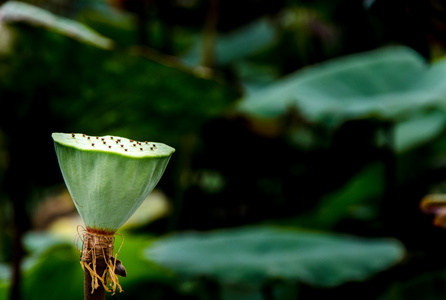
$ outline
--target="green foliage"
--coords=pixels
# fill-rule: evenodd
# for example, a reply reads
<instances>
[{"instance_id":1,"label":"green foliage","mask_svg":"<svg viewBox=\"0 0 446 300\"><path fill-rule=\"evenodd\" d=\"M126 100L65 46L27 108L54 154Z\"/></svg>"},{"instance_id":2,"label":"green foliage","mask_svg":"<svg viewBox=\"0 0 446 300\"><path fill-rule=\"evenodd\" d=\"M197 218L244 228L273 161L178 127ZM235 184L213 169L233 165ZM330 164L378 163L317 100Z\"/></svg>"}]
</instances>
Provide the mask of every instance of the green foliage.
<instances>
[{"instance_id":1,"label":"green foliage","mask_svg":"<svg viewBox=\"0 0 446 300\"><path fill-rule=\"evenodd\" d=\"M419 9L410 3L367 1L366 5L340 1L251 1L221 1L220 14L214 28L206 28L205 1L151 1L145 27L151 48L137 46L137 14L121 1L112 1L121 11L102 1L71 1L65 18L25 3L10 1L0 8L0 98L7 108L0 121L0 199L24 213L18 223L26 227L45 186L62 183L49 133L57 131L127 136L133 139L159 141L176 147L178 155L160 188L174 207L171 217L126 235L119 255L130 276L121 280L125 293L114 296L119 299L324 299L328 298L353 299L438 299L444 295L444 259L443 234L431 229L431 222L420 214L417 203L427 191L444 191L446 104L444 45L436 33L422 31L443 26L419 26L419 20L442 22L438 15L406 18L407 11L416 16L431 9ZM23 285L25 299L51 298L78 299L82 293L82 271L78 263L79 256L72 244L47 235L25 235L26 252ZM215 31L214 69L192 68L202 60L201 38L205 30ZM0 299L6 299L10 282L9 254L0 253ZM8 228L0 228L1 252L11 245L10 207L0 205L0 214ZM181 233L186 229L211 229L242 225L252 226L196 233ZM358 238L342 235L338 231L364 236L390 236L390 239ZM146 229L161 234L175 230L180 232L159 238L145 233ZM289 229L252 225L264 222L287 225ZM58 1L38 2L50 9ZM392 23L404 28L404 36L395 37L400 29ZM417 24L408 27L407 19L417 20ZM8 197L18 194L20 203ZM169 56L156 51L167 48ZM401 263L404 246L408 254ZM439 7L429 7L441 15ZM122 244L117 236L116 249ZM31 154L28 145L36 145ZM246 89L241 96L238 86Z\"/></svg>"},{"instance_id":2,"label":"green foliage","mask_svg":"<svg viewBox=\"0 0 446 300\"><path fill-rule=\"evenodd\" d=\"M113 46L113 41L98 34L82 24L66 18L59 17L45 10L32 5L17 1L9 1L1 7L3 24L19 22L30 24L37 27L42 27L55 32L72 38L86 44L90 44L98 48L109 49Z\"/></svg>"},{"instance_id":3,"label":"green foliage","mask_svg":"<svg viewBox=\"0 0 446 300\"><path fill-rule=\"evenodd\" d=\"M365 53L352 55L317 65L292 74L257 92L247 96L240 105L240 110L250 114L269 117L275 117L285 114L290 108L297 108L305 118L312 121L335 125L350 119L372 117L388 120L397 121L406 118L414 113L434 107L441 107L444 100L444 83L438 76L444 67L445 61L439 61L429 67L421 56L410 49L402 47L389 47Z\"/></svg>"},{"instance_id":4,"label":"green foliage","mask_svg":"<svg viewBox=\"0 0 446 300\"><path fill-rule=\"evenodd\" d=\"M271 23L266 19L260 19L232 32L219 36L215 45L215 50L216 64L221 65L227 65L257 53L274 42L274 29ZM183 59L187 64L194 65L199 64L201 41L198 41L192 48L190 52L184 55Z\"/></svg>"},{"instance_id":5,"label":"green foliage","mask_svg":"<svg viewBox=\"0 0 446 300\"><path fill-rule=\"evenodd\" d=\"M282 223L290 224L315 228L334 229L334 227L342 221L347 219L360 220L371 220L375 219L377 215L375 205L383 196L385 189L385 182L381 179L384 175L384 170L381 164L373 164L362 170L343 186L337 190L324 196L320 200L320 204L312 211L292 220L283 220Z\"/></svg>"},{"instance_id":6,"label":"green foliage","mask_svg":"<svg viewBox=\"0 0 446 300\"><path fill-rule=\"evenodd\" d=\"M238 229L226 230L204 233L185 233L163 238L152 244L145 252L146 258L173 270L186 278L203 276L214 278L225 285L253 285L259 287L268 280L274 279L283 280L296 280L319 286L332 286L353 280L363 280L401 260L404 254L404 248L395 240L371 240L303 231L288 230L264 227L249 227Z\"/></svg>"},{"instance_id":7,"label":"green foliage","mask_svg":"<svg viewBox=\"0 0 446 300\"><path fill-rule=\"evenodd\" d=\"M82 268L79 268L79 257L75 250L72 246L64 245L51 248L40 257L36 266L26 275L25 288L26 299L41 299L42 295L47 295L52 298L79 299L83 294L83 273ZM60 288L53 288L56 283Z\"/></svg>"},{"instance_id":8,"label":"green foliage","mask_svg":"<svg viewBox=\"0 0 446 300\"><path fill-rule=\"evenodd\" d=\"M177 145L178 137L186 133L195 132L206 120L218 116L228 108L237 96L236 91L213 79L202 78L195 73L166 58L152 57L140 50L139 54L119 51L107 51L77 42L59 33L30 27L35 21L24 18L18 23L12 23L8 26L14 25L14 31L19 30L14 45L14 55L3 56L0 61L0 75L8 80L0 82L2 97L18 97L31 106L35 100L48 109L45 113L55 120L51 124L63 124L67 131L87 132L92 134L109 133L143 140L150 139ZM43 69L47 71L44 78L40 75ZM29 110L26 114L34 114L38 112ZM3 9L7 16L11 9ZM70 36L62 27L61 31ZM17 3L9 3L8 8ZM28 45L33 45L31 52Z\"/></svg>"},{"instance_id":9,"label":"green foliage","mask_svg":"<svg viewBox=\"0 0 446 300\"><path fill-rule=\"evenodd\" d=\"M24 285L23 290L25 299L42 299L42 295L48 295L52 298L77 299L81 298L83 294L83 272L79 262L80 255L71 241L63 238L58 238L51 234L28 234L25 239L26 248L31 253L26 260L24 266ZM138 288L148 282L169 286L173 284L174 278L172 274L152 263L146 261L142 255L143 249L148 246L153 237L146 235L140 235L136 236L130 233L125 233L125 240L117 236L115 242L115 250L120 249L118 256L123 262L129 276L119 279L125 291L121 296L115 295L117 299L130 297L138 300ZM7 299L6 296L9 282L0 277L0 299ZM10 272L9 268L1 267L1 272Z\"/></svg>"},{"instance_id":10,"label":"green foliage","mask_svg":"<svg viewBox=\"0 0 446 300\"><path fill-rule=\"evenodd\" d=\"M420 146L427 143L436 137L438 137L444 130L446 123L446 116L444 112L437 110L411 118L398 124L395 129L395 150L398 152L403 152Z\"/></svg>"}]
</instances>

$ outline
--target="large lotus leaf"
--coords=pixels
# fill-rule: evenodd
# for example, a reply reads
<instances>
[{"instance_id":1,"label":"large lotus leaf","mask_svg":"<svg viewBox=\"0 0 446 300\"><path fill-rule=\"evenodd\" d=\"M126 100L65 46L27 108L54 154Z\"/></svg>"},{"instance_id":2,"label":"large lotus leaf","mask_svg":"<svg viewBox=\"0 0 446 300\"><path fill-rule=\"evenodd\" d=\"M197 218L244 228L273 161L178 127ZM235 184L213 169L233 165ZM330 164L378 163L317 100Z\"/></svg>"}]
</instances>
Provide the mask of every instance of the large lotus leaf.
<instances>
[{"instance_id":1,"label":"large lotus leaf","mask_svg":"<svg viewBox=\"0 0 446 300\"><path fill-rule=\"evenodd\" d=\"M240 104L238 109L249 114L268 117L276 117L284 114L291 108L296 108L309 120L334 124L353 118L374 117L383 118L397 121L404 118L409 114L429 107L443 106L446 99L446 60L439 61L431 66L427 65L422 57L414 51L405 47L388 47L368 52L347 56L313 66L296 72L282 79L267 87L246 96Z\"/></svg>"},{"instance_id":2,"label":"large lotus leaf","mask_svg":"<svg viewBox=\"0 0 446 300\"><path fill-rule=\"evenodd\" d=\"M287 230L269 227L249 227L244 228L201 233L186 233L169 236L154 242L145 252L146 258L187 277L195 277L206 276L216 279L223 284L235 284L260 285L269 279L296 280L319 286L335 286L350 281L363 280L375 274L388 268L400 260L404 254L404 250L400 243L391 239L367 239L303 231Z\"/></svg>"}]
</instances>

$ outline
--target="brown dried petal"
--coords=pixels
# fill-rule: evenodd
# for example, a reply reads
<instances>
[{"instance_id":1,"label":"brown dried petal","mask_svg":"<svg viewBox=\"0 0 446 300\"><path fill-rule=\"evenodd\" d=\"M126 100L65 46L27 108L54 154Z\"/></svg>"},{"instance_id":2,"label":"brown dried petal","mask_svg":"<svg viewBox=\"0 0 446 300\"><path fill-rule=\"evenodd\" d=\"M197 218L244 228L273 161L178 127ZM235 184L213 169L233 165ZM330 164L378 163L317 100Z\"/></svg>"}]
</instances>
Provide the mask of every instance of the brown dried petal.
<instances>
[{"instance_id":1,"label":"brown dried petal","mask_svg":"<svg viewBox=\"0 0 446 300\"><path fill-rule=\"evenodd\" d=\"M126 274L126 270L121 261L122 260L116 259L115 274L116 274L122 277L126 277L127 273ZM115 259L114 257L111 257L112 262L114 263Z\"/></svg>"},{"instance_id":2,"label":"brown dried petal","mask_svg":"<svg viewBox=\"0 0 446 300\"><path fill-rule=\"evenodd\" d=\"M437 212L446 206L446 194L432 194L430 195L426 195L422 200L420 204L420 207L423 212L433 214L439 213Z\"/></svg>"}]
</instances>

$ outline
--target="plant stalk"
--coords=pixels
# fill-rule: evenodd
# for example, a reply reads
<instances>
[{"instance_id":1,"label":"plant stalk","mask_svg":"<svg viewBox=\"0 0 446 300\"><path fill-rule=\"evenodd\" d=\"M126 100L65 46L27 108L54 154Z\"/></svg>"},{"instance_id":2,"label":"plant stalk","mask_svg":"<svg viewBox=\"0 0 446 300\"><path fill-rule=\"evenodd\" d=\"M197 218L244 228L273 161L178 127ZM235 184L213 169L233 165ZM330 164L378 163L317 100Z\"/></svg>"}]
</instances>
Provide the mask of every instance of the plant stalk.
<instances>
[{"instance_id":1,"label":"plant stalk","mask_svg":"<svg viewBox=\"0 0 446 300\"><path fill-rule=\"evenodd\" d=\"M205 67L213 67L215 60L215 47L217 36L217 25L219 17L220 0L210 0L209 6L204 26L202 41L201 65Z\"/></svg>"},{"instance_id":2,"label":"plant stalk","mask_svg":"<svg viewBox=\"0 0 446 300\"><path fill-rule=\"evenodd\" d=\"M105 291L104 287L100 284L99 287L96 288L92 294L92 278L89 271L85 267L84 269L84 300L104 300L106 299L105 295ZM103 276L104 272L106 272L106 268L107 266L102 256L101 258L97 259L96 262L96 269L98 274L102 276Z\"/></svg>"}]
</instances>

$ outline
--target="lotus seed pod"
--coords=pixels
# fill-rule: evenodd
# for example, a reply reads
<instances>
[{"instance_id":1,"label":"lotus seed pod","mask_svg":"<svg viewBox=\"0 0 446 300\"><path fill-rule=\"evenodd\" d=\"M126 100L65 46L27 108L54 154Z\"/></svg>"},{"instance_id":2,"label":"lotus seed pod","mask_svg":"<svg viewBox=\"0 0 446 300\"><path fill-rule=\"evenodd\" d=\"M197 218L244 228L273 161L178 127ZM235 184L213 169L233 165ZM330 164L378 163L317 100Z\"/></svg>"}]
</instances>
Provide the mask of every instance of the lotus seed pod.
<instances>
[{"instance_id":1,"label":"lotus seed pod","mask_svg":"<svg viewBox=\"0 0 446 300\"><path fill-rule=\"evenodd\" d=\"M153 189L160 179L175 149L162 143L148 142L140 142L121 137L111 136L91 136L80 134L52 133L59 165L67 187L75 205L85 224L87 231L96 233L113 234L127 221Z\"/></svg>"}]
</instances>

